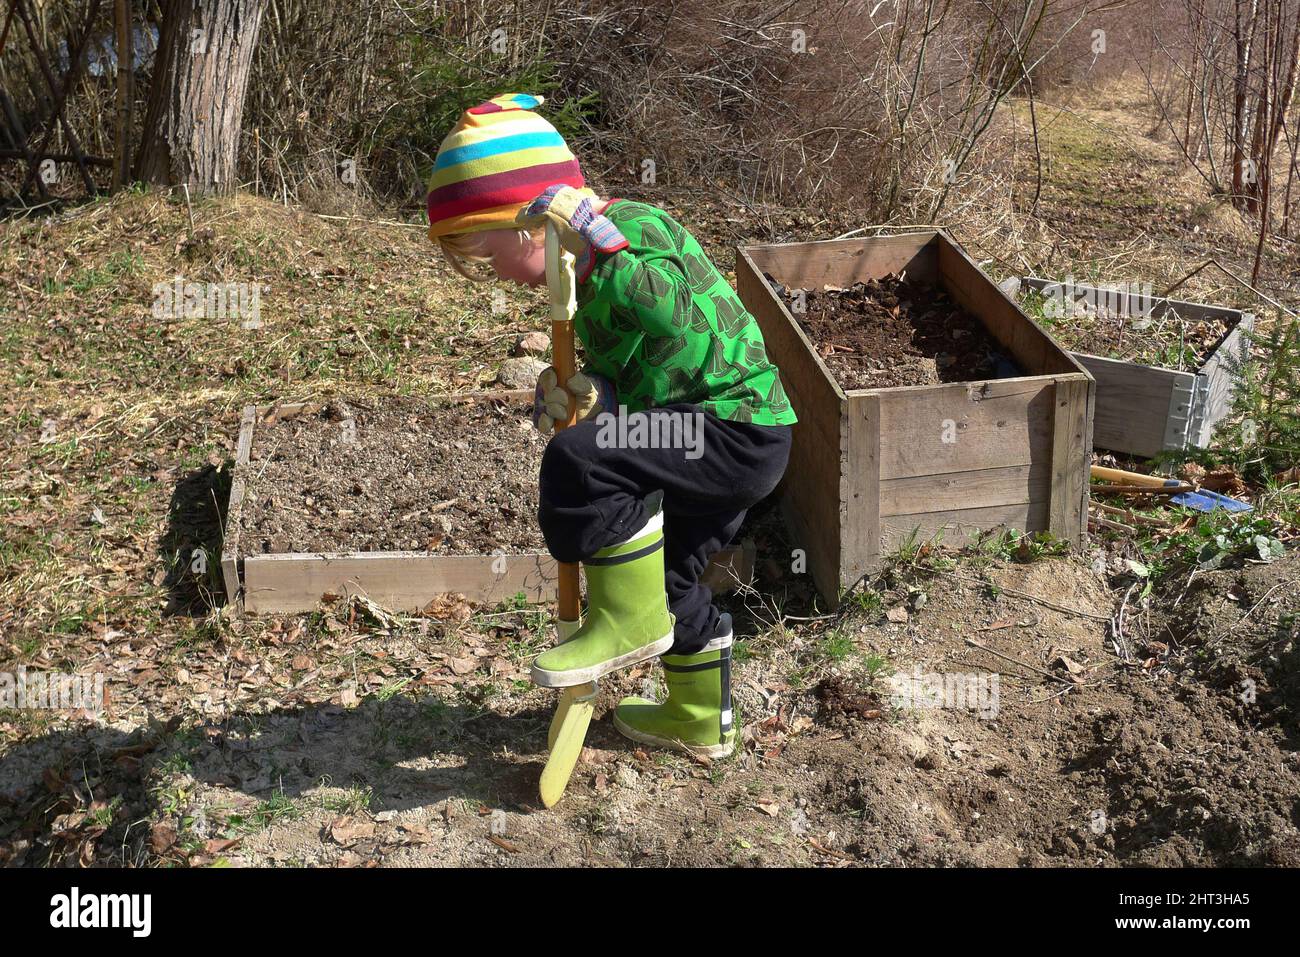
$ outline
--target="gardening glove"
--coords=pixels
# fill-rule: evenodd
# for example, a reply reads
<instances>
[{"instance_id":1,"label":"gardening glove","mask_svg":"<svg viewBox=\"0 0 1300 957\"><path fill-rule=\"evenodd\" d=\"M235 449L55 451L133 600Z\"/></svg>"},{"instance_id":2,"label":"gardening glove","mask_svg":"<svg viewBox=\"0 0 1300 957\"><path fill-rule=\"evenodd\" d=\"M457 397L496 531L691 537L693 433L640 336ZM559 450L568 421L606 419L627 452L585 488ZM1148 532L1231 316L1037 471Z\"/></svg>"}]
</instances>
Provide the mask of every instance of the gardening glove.
<instances>
[{"instance_id":1,"label":"gardening glove","mask_svg":"<svg viewBox=\"0 0 1300 957\"><path fill-rule=\"evenodd\" d=\"M561 244L577 257L576 270L579 276L585 276L590 270L596 252L611 253L627 247L628 242L611 220L601 214L596 214L592 208L593 191L586 189L581 190L562 184L557 184L550 187L517 214L516 224L525 228L532 228L550 221L556 225Z\"/></svg>"},{"instance_id":2,"label":"gardening glove","mask_svg":"<svg viewBox=\"0 0 1300 957\"><path fill-rule=\"evenodd\" d=\"M565 421L570 407L576 407L577 413L575 421L580 422L616 408L616 394L613 384L602 376L578 372L568 380L567 387L560 387L555 367L547 367L539 376L535 389L533 419L535 425L543 435L551 435L556 421Z\"/></svg>"}]
</instances>

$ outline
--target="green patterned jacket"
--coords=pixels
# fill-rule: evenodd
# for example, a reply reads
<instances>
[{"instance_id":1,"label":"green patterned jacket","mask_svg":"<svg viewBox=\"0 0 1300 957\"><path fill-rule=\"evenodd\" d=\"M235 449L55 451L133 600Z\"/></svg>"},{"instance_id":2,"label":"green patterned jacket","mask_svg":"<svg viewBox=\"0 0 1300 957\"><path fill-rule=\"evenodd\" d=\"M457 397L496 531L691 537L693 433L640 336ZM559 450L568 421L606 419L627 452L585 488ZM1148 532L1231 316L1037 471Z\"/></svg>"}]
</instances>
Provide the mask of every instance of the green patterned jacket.
<instances>
[{"instance_id":1,"label":"green patterned jacket","mask_svg":"<svg viewBox=\"0 0 1300 957\"><path fill-rule=\"evenodd\" d=\"M629 246L610 255L598 255L589 275L578 285L575 330L585 348L585 368L611 380L617 389L619 402L633 412L683 402L696 404L721 419L765 425L787 425L797 421L774 364L768 359L760 329L731 286L705 255L696 239L663 210L638 202L616 199L603 212L629 241Z\"/></svg>"}]
</instances>

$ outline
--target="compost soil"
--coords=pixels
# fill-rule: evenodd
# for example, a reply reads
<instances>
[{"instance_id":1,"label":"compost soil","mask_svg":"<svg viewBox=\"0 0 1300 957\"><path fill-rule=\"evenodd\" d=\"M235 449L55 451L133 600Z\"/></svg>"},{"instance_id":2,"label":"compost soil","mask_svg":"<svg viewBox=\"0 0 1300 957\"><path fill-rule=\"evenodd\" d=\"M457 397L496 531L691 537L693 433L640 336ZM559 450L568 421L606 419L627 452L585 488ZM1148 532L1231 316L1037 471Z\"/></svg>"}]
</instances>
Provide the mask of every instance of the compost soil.
<instances>
[{"instance_id":1,"label":"compost soil","mask_svg":"<svg viewBox=\"0 0 1300 957\"><path fill-rule=\"evenodd\" d=\"M788 290L768 276L843 389L851 389L925 385L1012 377L1023 373L975 316L958 306L941 286L908 280L894 274L881 279L855 283L847 288Z\"/></svg>"},{"instance_id":2,"label":"compost soil","mask_svg":"<svg viewBox=\"0 0 1300 957\"><path fill-rule=\"evenodd\" d=\"M250 458L246 499L241 518L243 540L249 550L266 553L345 551L418 550L462 554L541 550L543 543L537 523L537 475L545 442L532 426L527 406L496 401L431 407L425 400L395 399L375 408L337 400L282 420L273 412L258 423Z\"/></svg>"}]
</instances>

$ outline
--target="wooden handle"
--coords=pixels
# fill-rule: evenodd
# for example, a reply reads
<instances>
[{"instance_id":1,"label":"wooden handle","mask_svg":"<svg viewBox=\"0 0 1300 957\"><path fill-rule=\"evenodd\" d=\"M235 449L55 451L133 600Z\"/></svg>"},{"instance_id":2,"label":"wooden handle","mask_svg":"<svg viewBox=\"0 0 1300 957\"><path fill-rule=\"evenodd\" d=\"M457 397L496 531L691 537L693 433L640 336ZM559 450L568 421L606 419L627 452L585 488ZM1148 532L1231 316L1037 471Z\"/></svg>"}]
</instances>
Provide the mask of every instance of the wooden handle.
<instances>
[{"instance_id":1,"label":"wooden handle","mask_svg":"<svg viewBox=\"0 0 1300 957\"><path fill-rule=\"evenodd\" d=\"M1090 474L1092 478L1153 488L1161 488L1183 484L1177 480L1094 465L1090 469Z\"/></svg>"},{"instance_id":2,"label":"wooden handle","mask_svg":"<svg viewBox=\"0 0 1300 957\"><path fill-rule=\"evenodd\" d=\"M565 250L560 243L556 227L548 222L545 228L545 252L546 276L550 305L553 363L560 385L567 388L567 383L576 371L573 319L576 308L576 288L573 255ZM580 615L579 566L575 563L560 563L558 567L558 618L565 621L577 621ZM555 421L555 429L560 430L573 424L576 417L576 403L570 402L569 413L565 421Z\"/></svg>"}]
</instances>

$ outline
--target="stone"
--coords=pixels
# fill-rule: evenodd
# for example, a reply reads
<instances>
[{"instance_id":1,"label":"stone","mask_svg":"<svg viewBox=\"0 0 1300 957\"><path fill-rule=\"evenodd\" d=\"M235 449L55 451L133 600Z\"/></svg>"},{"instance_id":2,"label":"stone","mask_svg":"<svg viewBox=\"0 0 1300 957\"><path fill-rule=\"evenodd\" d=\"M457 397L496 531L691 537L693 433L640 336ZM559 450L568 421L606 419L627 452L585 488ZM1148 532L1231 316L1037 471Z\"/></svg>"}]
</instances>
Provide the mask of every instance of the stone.
<instances>
[{"instance_id":1,"label":"stone","mask_svg":"<svg viewBox=\"0 0 1300 957\"><path fill-rule=\"evenodd\" d=\"M497 380L503 387L510 389L533 389L541 372L547 368L548 364L542 360L529 356L522 356L505 360L499 368Z\"/></svg>"},{"instance_id":2,"label":"stone","mask_svg":"<svg viewBox=\"0 0 1300 957\"><path fill-rule=\"evenodd\" d=\"M551 344L549 336L542 332L534 331L522 335L516 340L512 352L515 357L528 356L543 357L549 351Z\"/></svg>"}]
</instances>

